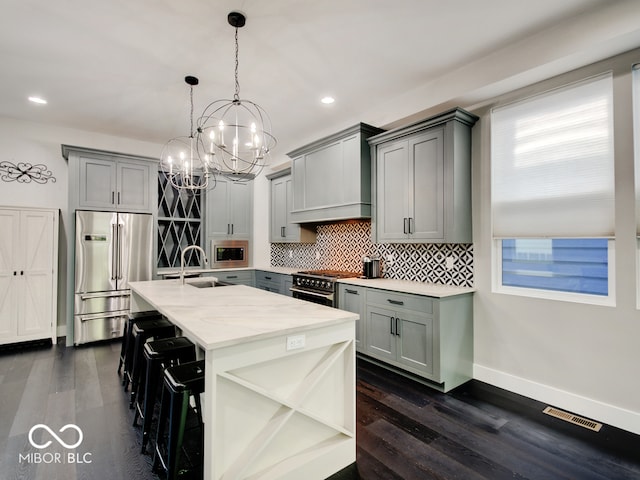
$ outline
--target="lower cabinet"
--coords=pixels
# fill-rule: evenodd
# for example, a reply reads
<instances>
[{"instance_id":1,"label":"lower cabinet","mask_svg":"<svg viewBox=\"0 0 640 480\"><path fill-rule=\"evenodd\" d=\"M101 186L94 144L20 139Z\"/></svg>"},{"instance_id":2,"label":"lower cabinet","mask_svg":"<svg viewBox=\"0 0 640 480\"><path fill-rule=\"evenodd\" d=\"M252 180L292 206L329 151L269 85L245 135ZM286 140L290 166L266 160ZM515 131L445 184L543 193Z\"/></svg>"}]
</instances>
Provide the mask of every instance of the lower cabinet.
<instances>
[{"instance_id":1,"label":"lower cabinet","mask_svg":"<svg viewBox=\"0 0 640 480\"><path fill-rule=\"evenodd\" d=\"M356 350L360 352L363 348L363 341L362 343L366 305L366 287L340 284L338 291L338 301L337 308L358 314L361 318L356 323L356 331L355 335L356 339Z\"/></svg>"},{"instance_id":2,"label":"lower cabinet","mask_svg":"<svg viewBox=\"0 0 640 480\"><path fill-rule=\"evenodd\" d=\"M360 314L360 320L356 335L357 350L360 356L387 367L421 377L427 384L444 392L451 390L472 378L473 354L473 298L471 293L440 298L409 294L345 284L340 284L339 289L339 308Z\"/></svg>"},{"instance_id":3,"label":"lower cabinet","mask_svg":"<svg viewBox=\"0 0 640 480\"><path fill-rule=\"evenodd\" d=\"M210 273L206 276L212 276L217 277L219 281L228 283L233 284L240 284L250 286L254 286L254 270L220 270L215 272Z\"/></svg>"},{"instance_id":4,"label":"lower cabinet","mask_svg":"<svg viewBox=\"0 0 640 480\"><path fill-rule=\"evenodd\" d=\"M292 285L292 279L291 275L271 272L270 271L256 270L255 273L255 286L257 288L272 292L289 296L293 295L289 289Z\"/></svg>"}]
</instances>

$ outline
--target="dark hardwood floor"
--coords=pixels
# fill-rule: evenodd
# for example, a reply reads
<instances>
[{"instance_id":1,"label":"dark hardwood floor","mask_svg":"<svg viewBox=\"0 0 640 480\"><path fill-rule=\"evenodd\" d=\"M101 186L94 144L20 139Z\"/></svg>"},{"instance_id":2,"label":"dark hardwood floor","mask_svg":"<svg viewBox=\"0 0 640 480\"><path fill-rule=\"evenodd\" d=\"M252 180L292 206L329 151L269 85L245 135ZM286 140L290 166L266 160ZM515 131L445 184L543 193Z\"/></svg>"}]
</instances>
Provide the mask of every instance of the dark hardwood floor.
<instances>
[{"instance_id":1,"label":"dark hardwood floor","mask_svg":"<svg viewBox=\"0 0 640 480\"><path fill-rule=\"evenodd\" d=\"M640 437L605 425L599 434L542 414L545 405L478 382L471 382L446 395L366 362L359 361L357 395L357 464L333 476L331 480L360 479L370 480L417 479L600 479L605 480L640 479ZM63 479L158 479L150 470L150 456L139 454L140 432L131 426L133 416L116 372L120 347L116 341L75 348L33 344L0 348L0 480ZM29 432L37 423L46 425L65 442L71 443L78 439L76 433L59 429L69 423L79 426L84 434L82 442L75 450L65 450L51 434L40 428L33 431L33 441L40 445L51 439L53 443L40 451L30 444ZM32 454L47 452L40 460ZM69 451L74 452L73 462L67 456ZM56 462L55 453L60 453L61 462Z\"/></svg>"}]
</instances>

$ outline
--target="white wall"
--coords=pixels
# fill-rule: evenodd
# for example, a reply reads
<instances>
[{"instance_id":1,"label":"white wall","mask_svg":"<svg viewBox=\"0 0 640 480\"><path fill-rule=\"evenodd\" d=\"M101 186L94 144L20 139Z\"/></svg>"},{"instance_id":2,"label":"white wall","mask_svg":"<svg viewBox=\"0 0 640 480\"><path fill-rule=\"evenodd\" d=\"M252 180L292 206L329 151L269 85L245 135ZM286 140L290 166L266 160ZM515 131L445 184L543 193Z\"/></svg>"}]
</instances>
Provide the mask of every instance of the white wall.
<instances>
[{"instance_id":1,"label":"white wall","mask_svg":"<svg viewBox=\"0 0 640 480\"><path fill-rule=\"evenodd\" d=\"M57 181L44 184L8 182L0 181L0 206L21 206L55 208L61 210L59 243L58 314L58 337L66 334L66 289L67 237L70 231L66 221L68 201L68 178L67 161L62 157L61 145L65 144L152 157L160 155L161 145L77 130L19 121L7 118L0 118L0 161L9 161L13 163L26 162L33 164L45 164L51 171Z\"/></svg>"},{"instance_id":2,"label":"white wall","mask_svg":"<svg viewBox=\"0 0 640 480\"><path fill-rule=\"evenodd\" d=\"M491 272L490 143L489 107L478 110L481 120L474 128L473 178L475 275L477 291L474 306L474 344L475 378L579 414L640 434L640 313L636 307L636 257L632 111L631 106L631 65L640 61L640 50L608 60L498 98L498 102L503 103L608 70L614 70L616 207L615 274L616 307L606 307L491 293Z\"/></svg>"}]
</instances>

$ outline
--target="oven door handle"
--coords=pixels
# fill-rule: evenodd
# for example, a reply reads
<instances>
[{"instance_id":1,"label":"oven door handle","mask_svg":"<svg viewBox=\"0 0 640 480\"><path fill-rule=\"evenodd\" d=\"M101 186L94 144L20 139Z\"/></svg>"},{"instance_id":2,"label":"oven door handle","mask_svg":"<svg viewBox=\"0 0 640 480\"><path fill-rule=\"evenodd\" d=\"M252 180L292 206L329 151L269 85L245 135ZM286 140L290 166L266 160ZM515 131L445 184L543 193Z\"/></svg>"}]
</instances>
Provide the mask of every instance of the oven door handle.
<instances>
[{"instance_id":1,"label":"oven door handle","mask_svg":"<svg viewBox=\"0 0 640 480\"><path fill-rule=\"evenodd\" d=\"M307 290L300 289L295 287L290 287L290 291L300 293L307 295L319 297L328 299L332 301L334 297L333 293L329 294L324 294L311 291Z\"/></svg>"}]
</instances>

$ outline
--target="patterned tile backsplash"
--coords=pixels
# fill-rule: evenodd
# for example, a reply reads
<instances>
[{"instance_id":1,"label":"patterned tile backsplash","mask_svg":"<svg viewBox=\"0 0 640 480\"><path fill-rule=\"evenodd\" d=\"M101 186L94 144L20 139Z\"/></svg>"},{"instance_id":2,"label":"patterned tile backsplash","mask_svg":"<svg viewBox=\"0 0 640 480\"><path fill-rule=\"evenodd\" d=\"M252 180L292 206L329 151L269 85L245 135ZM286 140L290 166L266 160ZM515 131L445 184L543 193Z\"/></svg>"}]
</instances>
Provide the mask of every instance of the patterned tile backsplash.
<instances>
[{"instance_id":1,"label":"patterned tile backsplash","mask_svg":"<svg viewBox=\"0 0 640 480\"><path fill-rule=\"evenodd\" d=\"M382 259L382 274L385 278L409 280L459 286L473 286L473 244L373 244L370 237L371 225L368 220L321 225L317 226L317 238L315 244L281 243L272 243L270 251L272 266L276 266L306 269L328 269L352 271L362 271L362 256L378 254ZM453 268L447 269L446 260L449 256L453 258ZM392 263L386 262L390 255L394 258Z\"/></svg>"}]
</instances>

